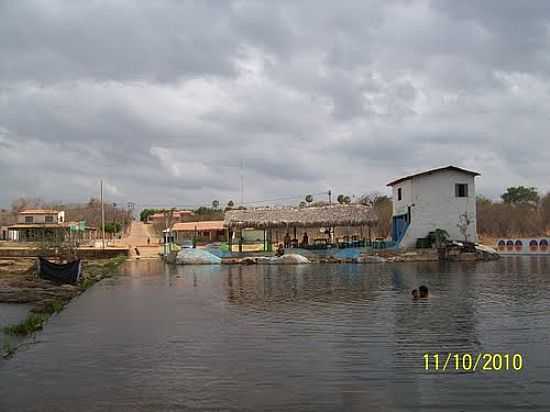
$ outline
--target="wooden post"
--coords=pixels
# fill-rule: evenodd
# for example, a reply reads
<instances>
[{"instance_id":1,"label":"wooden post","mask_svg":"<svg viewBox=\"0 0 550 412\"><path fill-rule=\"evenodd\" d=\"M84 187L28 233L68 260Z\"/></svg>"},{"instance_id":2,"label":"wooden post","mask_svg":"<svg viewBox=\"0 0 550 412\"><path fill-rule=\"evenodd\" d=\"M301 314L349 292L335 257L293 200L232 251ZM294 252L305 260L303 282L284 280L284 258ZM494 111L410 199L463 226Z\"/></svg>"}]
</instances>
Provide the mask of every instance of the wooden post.
<instances>
[{"instance_id":1,"label":"wooden post","mask_svg":"<svg viewBox=\"0 0 550 412\"><path fill-rule=\"evenodd\" d=\"M242 228L241 228L238 233L239 235L239 253L242 253L243 249L243 241Z\"/></svg>"},{"instance_id":2,"label":"wooden post","mask_svg":"<svg viewBox=\"0 0 550 412\"><path fill-rule=\"evenodd\" d=\"M372 241L371 228L371 224L369 224L368 227L369 239L369 243L373 242Z\"/></svg>"},{"instance_id":3,"label":"wooden post","mask_svg":"<svg viewBox=\"0 0 550 412\"><path fill-rule=\"evenodd\" d=\"M229 227L227 230L227 234L228 238L227 239L229 252L232 252L232 238L233 232Z\"/></svg>"},{"instance_id":4,"label":"wooden post","mask_svg":"<svg viewBox=\"0 0 550 412\"><path fill-rule=\"evenodd\" d=\"M272 241L273 234L272 236L272 229L270 228L267 233L267 250L268 252L272 252L273 248Z\"/></svg>"}]
</instances>

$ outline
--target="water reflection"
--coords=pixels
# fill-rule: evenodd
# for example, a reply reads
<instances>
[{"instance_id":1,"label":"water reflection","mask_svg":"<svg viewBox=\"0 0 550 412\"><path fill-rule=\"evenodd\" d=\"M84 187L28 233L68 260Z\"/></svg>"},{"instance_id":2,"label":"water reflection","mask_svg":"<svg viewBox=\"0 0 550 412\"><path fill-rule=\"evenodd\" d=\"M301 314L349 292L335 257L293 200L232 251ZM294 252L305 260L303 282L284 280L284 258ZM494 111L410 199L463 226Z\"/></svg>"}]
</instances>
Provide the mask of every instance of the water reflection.
<instances>
[{"instance_id":1,"label":"water reflection","mask_svg":"<svg viewBox=\"0 0 550 412\"><path fill-rule=\"evenodd\" d=\"M148 410L183 409L266 410L466 410L470 411L521 410L525 405L547 410L550 405L547 347L550 342L549 327L550 266L548 258L512 257L495 262L442 264L431 262L390 265L225 266L171 267L157 261L132 262L125 267L125 276L99 283L52 320L41 336L41 342L0 367L0 410L90 410L97 409ZM424 372L422 356L425 352L475 352L479 351L518 352L528 355L527 370L521 373L470 374L457 371L441 374ZM421 284L429 285L432 295L429 300L411 301L410 290Z\"/></svg>"}]
</instances>

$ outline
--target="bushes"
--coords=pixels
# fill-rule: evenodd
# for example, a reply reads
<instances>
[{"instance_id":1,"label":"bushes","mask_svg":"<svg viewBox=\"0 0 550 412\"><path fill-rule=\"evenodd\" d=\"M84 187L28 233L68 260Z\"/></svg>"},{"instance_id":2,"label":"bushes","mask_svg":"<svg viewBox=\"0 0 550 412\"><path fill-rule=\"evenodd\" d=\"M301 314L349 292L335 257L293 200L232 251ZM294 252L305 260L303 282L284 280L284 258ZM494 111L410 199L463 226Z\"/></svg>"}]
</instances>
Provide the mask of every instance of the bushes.
<instances>
[{"instance_id":1,"label":"bushes","mask_svg":"<svg viewBox=\"0 0 550 412\"><path fill-rule=\"evenodd\" d=\"M545 222L544 215L541 207L528 204L515 204L503 202L493 202L487 199L481 198L477 200L477 230L481 234L498 237L515 236L535 236L544 235L549 222Z\"/></svg>"}]
</instances>

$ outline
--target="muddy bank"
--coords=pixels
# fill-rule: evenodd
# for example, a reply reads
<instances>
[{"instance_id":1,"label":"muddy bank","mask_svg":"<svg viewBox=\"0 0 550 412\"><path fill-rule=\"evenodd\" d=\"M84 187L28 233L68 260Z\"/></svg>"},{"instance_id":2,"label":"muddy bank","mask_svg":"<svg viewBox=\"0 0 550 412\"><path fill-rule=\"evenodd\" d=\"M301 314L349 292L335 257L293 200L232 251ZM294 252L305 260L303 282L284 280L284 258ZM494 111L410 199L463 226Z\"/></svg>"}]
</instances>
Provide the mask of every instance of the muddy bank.
<instances>
[{"instance_id":1,"label":"muddy bank","mask_svg":"<svg viewBox=\"0 0 550 412\"><path fill-rule=\"evenodd\" d=\"M117 273L117 268L126 260L125 256L116 258L84 261L81 279L77 285L60 285L38 277L35 268L36 259L24 258L0 259L0 304L10 304L25 305L30 310L26 318L16 324L3 325L0 334L22 337L41 329L43 325L52 314L60 312L69 301L103 278L110 277ZM0 353L5 356L12 354L12 348L0 348Z\"/></svg>"},{"instance_id":2,"label":"muddy bank","mask_svg":"<svg viewBox=\"0 0 550 412\"><path fill-rule=\"evenodd\" d=\"M112 274L125 259L119 258L84 261L81 281L76 285L59 285L47 280L38 277L35 270L35 259L20 258L22 259L0 259L0 303L33 303L38 310L46 301L55 300L66 301L81 293L92 284L103 278Z\"/></svg>"}]
</instances>

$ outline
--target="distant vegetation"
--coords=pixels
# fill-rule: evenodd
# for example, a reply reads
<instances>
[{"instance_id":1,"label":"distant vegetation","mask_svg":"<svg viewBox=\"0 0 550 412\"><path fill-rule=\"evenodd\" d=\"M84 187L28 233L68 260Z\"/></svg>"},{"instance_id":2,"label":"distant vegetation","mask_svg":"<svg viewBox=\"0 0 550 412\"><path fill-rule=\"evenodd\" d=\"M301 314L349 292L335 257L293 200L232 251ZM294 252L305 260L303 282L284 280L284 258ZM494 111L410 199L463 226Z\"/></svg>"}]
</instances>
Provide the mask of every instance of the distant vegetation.
<instances>
[{"instance_id":1,"label":"distant vegetation","mask_svg":"<svg viewBox=\"0 0 550 412\"><path fill-rule=\"evenodd\" d=\"M379 237L387 237L390 235L392 214L393 214L393 205L390 197L377 192L371 192L371 193L361 196L359 200L359 203L372 207L378 219L378 223L375 228L376 236Z\"/></svg>"},{"instance_id":2,"label":"distant vegetation","mask_svg":"<svg viewBox=\"0 0 550 412\"><path fill-rule=\"evenodd\" d=\"M550 228L550 192L541 197L536 188L532 187L516 186L518 187L510 187L501 196L501 201L493 201L480 195L477 200L477 216L478 232L482 235L496 237L523 236L534 236L545 235Z\"/></svg>"}]
</instances>

